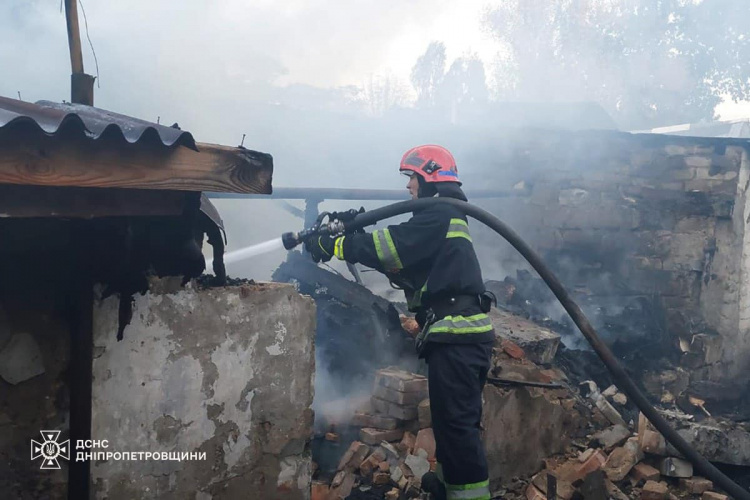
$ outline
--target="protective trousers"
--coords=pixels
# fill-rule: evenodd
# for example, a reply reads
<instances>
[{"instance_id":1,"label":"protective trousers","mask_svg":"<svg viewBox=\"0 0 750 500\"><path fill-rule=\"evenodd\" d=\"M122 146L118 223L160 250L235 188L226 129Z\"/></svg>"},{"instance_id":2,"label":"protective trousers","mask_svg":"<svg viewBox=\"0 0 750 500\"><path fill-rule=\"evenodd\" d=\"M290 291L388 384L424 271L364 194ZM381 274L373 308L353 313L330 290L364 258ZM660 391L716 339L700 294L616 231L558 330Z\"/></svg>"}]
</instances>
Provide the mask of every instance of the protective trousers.
<instances>
[{"instance_id":1,"label":"protective trousers","mask_svg":"<svg viewBox=\"0 0 750 500\"><path fill-rule=\"evenodd\" d=\"M480 427L482 411L482 392L490 366L493 343L445 343L429 342L425 358L428 364L428 380L433 430L436 443L437 473L444 485L447 500L490 500L487 462L480 436Z\"/></svg>"}]
</instances>

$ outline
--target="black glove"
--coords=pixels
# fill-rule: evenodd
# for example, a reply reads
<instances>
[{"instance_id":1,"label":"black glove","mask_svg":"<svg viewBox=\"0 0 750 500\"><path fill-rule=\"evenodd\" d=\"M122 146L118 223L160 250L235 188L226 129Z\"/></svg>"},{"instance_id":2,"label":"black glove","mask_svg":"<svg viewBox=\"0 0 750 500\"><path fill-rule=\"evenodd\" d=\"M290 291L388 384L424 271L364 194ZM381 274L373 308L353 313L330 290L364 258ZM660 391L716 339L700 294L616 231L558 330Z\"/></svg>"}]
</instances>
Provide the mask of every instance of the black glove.
<instances>
[{"instance_id":1,"label":"black glove","mask_svg":"<svg viewBox=\"0 0 750 500\"><path fill-rule=\"evenodd\" d=\"M309 252L314 262L328 262L334 256L334 249L335 239L327 235L317 235L309 238L305 241L304 246L305 250Z\"/></svg>"},{"instance_id":2,"label":"black glove","mask_svg":"<svg viewBox=\"0 0 750 500\"><path fill-rule=\"evenodd\" d=\"M354 209L350 209L345 211L335 212L330 213L330 220L339 220L346 223L352 220L358 215L365 212L364 206L359 209L360 210Z\"/></svg>"}]
</instances>

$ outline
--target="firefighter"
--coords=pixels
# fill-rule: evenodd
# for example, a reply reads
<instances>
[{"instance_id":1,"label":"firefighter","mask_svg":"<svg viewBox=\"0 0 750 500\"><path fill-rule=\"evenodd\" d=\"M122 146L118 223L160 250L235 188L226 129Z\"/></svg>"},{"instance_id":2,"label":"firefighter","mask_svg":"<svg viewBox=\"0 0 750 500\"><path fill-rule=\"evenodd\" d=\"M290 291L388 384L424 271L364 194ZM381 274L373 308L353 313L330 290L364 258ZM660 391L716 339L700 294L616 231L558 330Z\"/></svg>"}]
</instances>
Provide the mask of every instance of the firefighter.
<instances>
[{"instance_id":1,"label":"firefighter","mask_svg":"<svg viewBox=\"0 0 750 500\"><path fill-rule=\"evenodd\" d=\"M491 352L495 336L489 316L490 296L486 293L466 216L450 204L436 204L415 212L409 221L369 233L356 233L338 237L314 236L304 243L315 262L330 260L333 256L351 263L360 263L384 273L394 285L404 289L409 310L415 313L421 330L416 339L417 352L427 361L429 393L438 467L436 472L423 476L423 488L439 499L489 499L488 467L480 436L482 392L490 365ZM413 148L403 155L399 170L409 177L407 187L413 199L436 196L467 200L462 190L455 161L450 152L441 146L426 145Z\"/></svg>"}]
</instances>

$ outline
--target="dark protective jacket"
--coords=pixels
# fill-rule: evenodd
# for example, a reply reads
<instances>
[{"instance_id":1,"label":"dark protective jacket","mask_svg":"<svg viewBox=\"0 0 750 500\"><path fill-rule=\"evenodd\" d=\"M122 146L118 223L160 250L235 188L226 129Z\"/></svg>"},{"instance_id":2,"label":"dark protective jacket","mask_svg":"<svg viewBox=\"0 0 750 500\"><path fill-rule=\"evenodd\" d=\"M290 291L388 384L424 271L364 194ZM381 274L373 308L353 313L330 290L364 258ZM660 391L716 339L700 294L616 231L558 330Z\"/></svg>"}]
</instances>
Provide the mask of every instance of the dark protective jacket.
<instances>
[{"instance_id":1,"label":"dark protective jacket","mask_svg":"<svg viewBox=\"0 0 750 500\"><path fill-rule=\"evenodd\" d=\"M479 295L485 291L479 264L473 245L466 216L456 207L446 204L435 205L413 213L413 217L406 222L369 233L355 233L338 238L335 243L335 256L351 263L360 263L384 273L396 285L404 290L410 311L417 313L417 319L423 325L426 311L433 310L436 315L435 322L430 325L426 341L461 343L487 342L495 340L490 320L479 306ZM450 307L452 297L463 298L460 309Z\"/></svg>"}]
</instances>

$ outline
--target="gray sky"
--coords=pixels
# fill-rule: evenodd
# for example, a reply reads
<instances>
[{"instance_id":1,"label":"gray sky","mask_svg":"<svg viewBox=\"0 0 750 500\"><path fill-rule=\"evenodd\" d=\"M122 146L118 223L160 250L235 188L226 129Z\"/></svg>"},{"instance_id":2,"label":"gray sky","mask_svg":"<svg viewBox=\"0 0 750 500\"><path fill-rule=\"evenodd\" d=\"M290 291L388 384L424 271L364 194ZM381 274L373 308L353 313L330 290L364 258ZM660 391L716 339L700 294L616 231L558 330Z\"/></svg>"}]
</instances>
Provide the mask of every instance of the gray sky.
<instances>
[{"instance_id":1,"label":"gray sky","mask_svg":"<svg viewBox=\"0 0 750 500\"><path fill-rule=\"evenodd\" d=\"M323 87L363 84L371 75L391 74L407 82L411 67L432 39L441 39L447 44L449 60L471 50L490 60L496 47L480 29L480 19L486 0L304 0L214 0L130 0L124 3L107 0L82 0L89 21L89 31L99 62L101 88L94 89L97 106L154 120L158 114L165 121L177 121L206 140L222 140L210 126L235 110L216 107L216 95L232 96L236 104L266 98L268 84L280 86L299 83ZM0 95L15 96L20 90L24 101L68 99L70 67L64 18L58 0L4 0L0 6L0 60L7 71L0 80ZM85 69L90 74L96 72L81 16Z\"/></svg>"},{"instance_id":2,"label":"gray sky","mask_svg":"<svg viewBox=\"0 0 750 500\"><path fill-rule=\"evenodd\" d=\"M482 29L480 21L485 9L501 0L241 0L81 0L88 17L90 35L99 60L101 88L95 89L97 106L152 120L159 116L170 124L176 121L196 134L200 140L232 144L242 132L215 125L233 118L247 102L272 100L269 88L299 83L322 87L364 84L371 75L391 74L408 86L409 70L431 40L441 40L446 44L449 62L462 54L476 52L489 67L500 48ZM70 68L64 15L60 12L60 0L5 0L0 3L0 59L4 73L0 81L0 95L15 96L19 90L26 101L68 99ZM750 103L725 103L718 109L724 119L750 117ZM85 65L88 73L96 72L81 17Z\"/></svg>"},{"instance_id":3,"label":"gray sky","mask_svg":"<svg viewBox=\"0 0 750 500\"><path fill-rule=\"evenodd\" d=\"M274 101L273 89L300 83L323 88L363 84L372 76L391 74L408 86L410 69L432 40L441 40L446 44L448 63L465 53L477 53L489 68L500 47L482 30L480 21L485 8L502 0L84 0L80 0L87 13L89 33L98 57L101 88L95 88L95 103L99 107L154 121L160 116L163 124L178 122L200 141L237 145L249 122L268 119L244 145L275 155L275 185L293 185L299 178L294 168L305 167L300 157L311 152L319 158L328 154L339 175L335 180L340 186L403 188L405 182L395 172L395 165L411 137L396 146L383 163L382 185L356 185L356 172L341 166L342 151L333 156L326 146L304 141L305 117L279 113L276 118L258 112L254 104ZM20 90L23 100L69 100L70 67L65 20L58 0L1 0L0 5L0 95L14 97ZM267 239L300 223L271 202L254 202L248 214L248 202L219 202L230 229L230 250ZM360 130L338 130L335 118L320 124L334 143L338 135L355 144ZM725 120L750 116L750 104L725 103L717 109ZM92 75L96 71L81 15L83 51L86 71ZM284 255L280 254L244 274L265 277ZM330 185L330 177L302 181L309 185ZM262 221L255 215L264 212Z\"/></svg>"}]
</instances>

